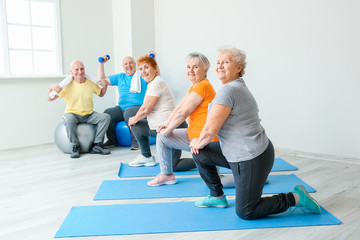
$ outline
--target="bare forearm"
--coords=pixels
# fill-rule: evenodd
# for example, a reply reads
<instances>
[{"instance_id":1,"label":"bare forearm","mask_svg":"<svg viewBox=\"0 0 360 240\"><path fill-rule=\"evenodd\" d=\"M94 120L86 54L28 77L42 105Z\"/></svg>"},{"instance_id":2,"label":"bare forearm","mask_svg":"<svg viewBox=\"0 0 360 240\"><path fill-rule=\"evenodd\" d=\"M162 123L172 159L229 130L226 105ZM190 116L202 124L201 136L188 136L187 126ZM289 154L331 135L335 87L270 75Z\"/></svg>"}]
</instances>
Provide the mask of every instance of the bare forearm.
<instances>
[{"instance_id":1,"label":"bare forearm","mask_svg":"<svg viewBox=\"0 0 360 240\"><path fill-rule=\"evenodd\" d=\"M106 79L104 68L104 64L103 63L99 63L98 72L98 78L99 80L103 80Z\"/></svg>"},{"instance_id":2,"label":"bare forearm","mask_svg":"<svg viewBox=\"0 0 360 240\"><path fill-rule=\"evenodd\" d=\"M175 129L182 123L185 121L189 114L186 113L181 111L182 110L178 110L178 111L174 113L173 117L172 117L170 122L169 120L167 124L167 128L170 132L171 131Z\"/></svg>"},{"instance_id":3,"label":"bare forearm","mask_svg":"<svg viewBox=\"0 0 360 240\"><path fill-rule=\"evenodd\" d=\"M199 137L197 148L200 149L201 149L211 142L216 136L217 134L217 132L212 129L205 126L202 131Z\"/></svg>"},{"instance_id":4,"label":"bare forearm","mask_svg":"<svg viewBox=\"0 0 360 240\"><path fill-rule=\"evenodd\" d=\"M49 96L52 91L55 91L59 93L60 90L61 92L61 88L60 88L55 84L51 85L50 85L48 89L47 98L48 101L52 101L57 99L59 97L56 95L55 94L54 98L52 98Z\"/></svg>"},{"instance_id":5,"label":"bare forearm","mask_svg":"<svg viewBox=\"0 0 360 240\"><path fill-rule=\"evenodd\" d=\"M136 115L134 117L136 121L137 122L147 117L151 112L152 111L150 111L144 107L141 107L138 111Z\"/></svg>"},{"instance_id":6,"label":"bare forearm","mask_svg":"<svg viewBox=\"0 0 360 240\"><path fill-rule=\"evenodd\" d=\"M169 125L172 121L172 120L176 114L179 108L180 107L176 107L169 117L166 123L166 125Z\"/></svg>"},{"instance_id":7,"label":"bare forearm","mask_svg":"<svg viewBox=\"0 0 360 240\"><path fill-rule=\"evenodd\" d=\"M103 97L106 93L107 89L107 85L105 85L101 90L101 91L99 95L99 97Z\"/></svg>"}]
</instances>

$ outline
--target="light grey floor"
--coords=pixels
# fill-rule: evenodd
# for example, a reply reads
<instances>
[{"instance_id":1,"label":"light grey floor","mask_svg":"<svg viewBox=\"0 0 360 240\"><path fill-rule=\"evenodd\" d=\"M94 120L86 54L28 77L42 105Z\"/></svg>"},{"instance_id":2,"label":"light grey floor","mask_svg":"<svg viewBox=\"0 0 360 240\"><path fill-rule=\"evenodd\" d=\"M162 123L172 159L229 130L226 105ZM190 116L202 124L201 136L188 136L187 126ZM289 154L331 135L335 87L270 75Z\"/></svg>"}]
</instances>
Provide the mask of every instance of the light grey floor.
<instances>
[{"instance_id":1,"label":"light grey floor","mask_svg":"<svg viewBox=\"0 0 360 240\"><path fill-rule=\"evenodd\" d=\"M192 201L200 198L146 199L111 201L92 201L94 196L103 180L118 179L117 174L120 162L126 163L135 158L139 152L123 148L112 149L112 154L108 156L86 154L77 159L73 159L59 151L55 145L50 144L33 147L0 151L0 240L47 240L52 239L73 206L117 204L131 204L151 202ZM220 239L233 240L242 239L359 239L360 231L360 163L345 162L341 159L327 160L299 157L277 153L277 157L281 157L299 168L296 175L318 190L312 196L317 199L322 206L342 221L342 225L332 226L324 226L281 228L201 232L175 233L119 236L71 238L78 240L126 239L135 240L145 239L154 240L165 239L169 240L182 239Z\"/></svg>"}]
</instances>

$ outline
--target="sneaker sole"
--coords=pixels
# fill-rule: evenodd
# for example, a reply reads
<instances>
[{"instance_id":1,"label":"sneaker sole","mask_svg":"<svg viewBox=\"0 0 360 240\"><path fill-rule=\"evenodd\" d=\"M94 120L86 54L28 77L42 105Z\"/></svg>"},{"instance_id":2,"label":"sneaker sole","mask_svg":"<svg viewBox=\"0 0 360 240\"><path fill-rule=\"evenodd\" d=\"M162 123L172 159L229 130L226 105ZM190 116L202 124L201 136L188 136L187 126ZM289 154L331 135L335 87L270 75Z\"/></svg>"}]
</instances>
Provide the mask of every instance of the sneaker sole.
<instances>
[{"instance_id":1,"label":"sneaker sole","mask_svg":"<svg viewBox=\"0 0 360 240\"><path fill-rule=\"evenodd\" d=\"M134 167L150 166L155 166L156 165L156 161L155 163L148 163L134 164L130 164L129 162L129 166Z\"/></svg>"},{"instance_id":2,"label":"sneaker sole","mask_svg":"<svg viewBox=\"0 0 360 240\"><path fill-rule=\"evenodd\" d=\"M149 163L145 163L144 166L155 166L156 164L156 162L153 162Z\"/></svg>"},{"instance_id":3,"label":"sneaker sole","mask_svg":"<svg viewBox=\"0 0 360 240\"><path fill-rule=\"evenodd\" d=\"M209 206L197 205L195 204L196 207L204 207L202 208L210 207L225 208L229 207L227 206L229 205L207 205Z\"/></svg>"},{"instance_id":4,"label":"sneaker sole","mask_svg":"<svg viewBox=\"0 0 360 240\"><path fill-rule=\"evenodd\" d=\"M133 164L129 164L130 167L139 167L146 166L143 164L135 164L137 165Z\"/></svg>"},{"instance_id":5,"label":"sneaker sole","mask_svg":"<svg viewBox=\"0 0 360 240\"><path fill-rule=\"evenodd\" d=\"M317 205L319 209L319 213L316 214L319 214L321 213L321 208L317 201L309 195L309 194L306 190L302 185L297 185L305 194L305 195L309 198Z\"/></svg>"},{"instance_id":6,"label":"sneaker sole","mask_svg":"<svg viewBox=\"0 0 360 240\"><path fill-rule=\"evenodd\" d=\"M156 184L151 184L153 185L148 184L146 185L153 187L164 185L172 185L177 183L177 181L175 180L170 180L172 181L168 181Z\"/></svg>"}]
</instances>

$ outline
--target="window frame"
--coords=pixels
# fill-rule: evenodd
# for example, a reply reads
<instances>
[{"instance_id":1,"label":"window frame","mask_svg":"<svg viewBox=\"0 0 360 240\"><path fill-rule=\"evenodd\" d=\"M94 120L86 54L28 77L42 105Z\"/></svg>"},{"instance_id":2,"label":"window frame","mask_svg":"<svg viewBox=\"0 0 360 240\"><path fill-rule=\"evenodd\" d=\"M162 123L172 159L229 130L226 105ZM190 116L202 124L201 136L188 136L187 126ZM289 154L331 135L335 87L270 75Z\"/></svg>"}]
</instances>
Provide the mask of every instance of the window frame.
<instances>
[{"instance_id":1,"label":"window frame","mask_svg":"<svg viewBox=\"0 0 360 240\"><path fill-rule=\"evenodd\" d=\"M31 53L32 57L32 74L12 74L10 67L10 50L24 50L20 48L9 48L8 31L8 26L30 26L30 30L34 27L38 27L40 25L32 24L31 19L29 24L20 24L8 23L7 19L6 0L0 0L0 13L1 18L0 21L0 56L1 58L0 65L2 61L4 66L0 66L4 71L2 74L0 71L0 79L5 78L39 78L58 77L63 76L62 53L61 29L60 16L60 0L26 0L30 2L47 2L54 3L54 22L55 20L54 26L55 42L56 66L56 71L52 74L35 74L34 57L34 52L40 52L43 50L35 49L34 50L34 46L32 45L30 49L25 49ZM31 34L31 41L33 41L32 32Z\"/></svg>"}]
</instances>

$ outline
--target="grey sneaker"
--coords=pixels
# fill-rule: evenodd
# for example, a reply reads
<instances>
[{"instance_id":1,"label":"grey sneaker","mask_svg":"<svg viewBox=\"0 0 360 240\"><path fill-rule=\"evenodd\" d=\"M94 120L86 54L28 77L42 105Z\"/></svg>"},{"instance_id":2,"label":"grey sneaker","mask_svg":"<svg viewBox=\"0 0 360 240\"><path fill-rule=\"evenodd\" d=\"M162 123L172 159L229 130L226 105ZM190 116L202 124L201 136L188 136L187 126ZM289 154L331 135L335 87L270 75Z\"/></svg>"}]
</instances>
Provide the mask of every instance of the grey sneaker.
<instances>
[{"instance_id":1,"label":"grey sneaker","mask_svg":"<svg viewBox=\"0 0 360 240\"><path fill-rule=\"evenodd\" d=\"M79 144L74 144L72 147L71 158L79 158L80 156L80 148Z\"/></svg>"},{"instance_id":2,"label":"grey sneaker","mask_svg":"<svg viewBox=\"0 0 360 240\"><path fill-rule=\"evenodd\" d=\"M103 148L100 143L96 143L96 145L95 143L91 151L92 154L99 154L106 155L110 154L110 150L106 149Z\"/></svg>"}]
</instances>

